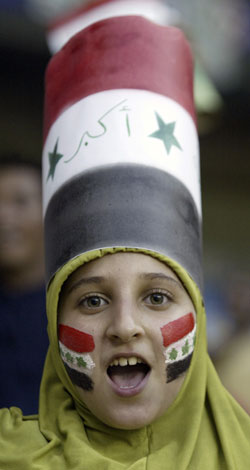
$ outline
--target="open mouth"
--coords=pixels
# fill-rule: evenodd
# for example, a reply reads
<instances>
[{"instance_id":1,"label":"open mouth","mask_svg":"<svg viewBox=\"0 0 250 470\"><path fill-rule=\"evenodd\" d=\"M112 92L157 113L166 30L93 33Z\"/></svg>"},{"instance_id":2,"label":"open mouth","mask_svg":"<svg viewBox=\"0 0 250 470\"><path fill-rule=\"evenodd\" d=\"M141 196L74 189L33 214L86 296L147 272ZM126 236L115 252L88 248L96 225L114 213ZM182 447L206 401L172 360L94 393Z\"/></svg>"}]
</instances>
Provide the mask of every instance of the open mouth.
<instances>
[{"instance_id":1,"label":"open mouth","mask_svg":"<svg viewBox=\"0 0 250 470\"><path fill-rule=\"evenodd\" d=\"M109 366L107 370L107 374L115 386L122 391L131 390L136 390L143 382L146 377L150 371L150 367L144 362L139 358L133 356L128 358L121 357L114 360Z\"/></svg>"}]
</instances>

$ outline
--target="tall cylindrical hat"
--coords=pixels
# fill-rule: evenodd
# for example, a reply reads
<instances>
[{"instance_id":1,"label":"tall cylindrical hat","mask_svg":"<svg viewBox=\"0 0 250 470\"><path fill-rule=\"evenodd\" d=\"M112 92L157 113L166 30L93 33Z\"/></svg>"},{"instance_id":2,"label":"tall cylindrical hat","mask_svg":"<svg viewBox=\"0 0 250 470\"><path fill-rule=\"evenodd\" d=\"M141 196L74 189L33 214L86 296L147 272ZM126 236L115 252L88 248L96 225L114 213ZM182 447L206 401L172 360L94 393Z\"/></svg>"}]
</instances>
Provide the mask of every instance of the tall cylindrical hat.
<instances>
[{"instance_id":1,"label":"tall cylindrical hat","mask_svg":"<svg viewBox=\"0 0 250 470\"><path fill-rule=\"evenodd\" d=\"M105 19L92 24L72 37L51 60L47 70L46 83L43 168L45 237L47 276L48 283L62 266L82 253L113 247L137 248L163 254L181 264L200 288L202 283L201 266L201 207L199 169L199 150L193 99L192 60L189 46L181 31L176 28L161 26L143 17L130 15Z\"/></svg>"}]
</instances>

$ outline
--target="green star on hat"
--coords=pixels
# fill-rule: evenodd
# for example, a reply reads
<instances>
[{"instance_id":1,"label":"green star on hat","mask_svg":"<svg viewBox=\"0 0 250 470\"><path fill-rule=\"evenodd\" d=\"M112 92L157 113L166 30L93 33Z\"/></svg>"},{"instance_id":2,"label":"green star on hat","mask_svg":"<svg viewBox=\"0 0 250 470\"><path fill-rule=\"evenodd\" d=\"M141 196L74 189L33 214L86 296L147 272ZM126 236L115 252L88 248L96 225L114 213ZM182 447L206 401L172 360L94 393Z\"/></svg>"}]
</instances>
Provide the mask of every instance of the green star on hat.
<instances>
[{"instance_id":1,"label":"green star on hat","mask_svg":"<svg viewBox=\"0 0 250 470\"><path fill-rule=\"evenodd\" d=\"M162 140L163 143L168 154L170 153L172 146L175 146L181 150L183 150L182 149L178 141L173 134L174 132L176 122L166 123L163 120L157 112L155 112L156 117L159 127L159 129L153 133L149 135L149 137L153 137Z\"/></svg>"},{"instance_id":2,"label":"green star on hat","mask_svg":"<svg viewBox=\"0 0 250 470\"><path fill-rule=\"evenodd\" d=\"M47 182L50 176L52 180L53 180L56 168L57 165L61 158L63 158L63 154L58 153L57 150L59 138L58 138L56 142L54 147L53 152L49 152L48 156L49 158L49 162L50 166L49 171L47 178Z\"/></svg>"}]
</instances>

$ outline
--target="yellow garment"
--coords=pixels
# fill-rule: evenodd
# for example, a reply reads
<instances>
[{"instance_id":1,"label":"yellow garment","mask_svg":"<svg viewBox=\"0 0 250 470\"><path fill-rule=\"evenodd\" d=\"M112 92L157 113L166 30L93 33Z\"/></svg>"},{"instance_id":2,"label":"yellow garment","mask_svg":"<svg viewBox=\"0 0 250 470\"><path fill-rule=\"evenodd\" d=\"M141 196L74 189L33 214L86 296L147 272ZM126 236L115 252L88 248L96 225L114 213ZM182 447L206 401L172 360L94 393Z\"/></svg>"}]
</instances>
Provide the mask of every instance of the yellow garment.
<instances>
[{"instance_id":1,"label":"yellow garment","mask_svg":"<svg viewBox=\"0 0 250 470\"><path fill-rule=\"evenodd\" d=\"M206 351L205 314L200 293L187 273L176 263L159 254L148 252L162 261L166 262L177 274L189 292L197 312L197 338L194 352L190 367L181 390L174 402L161 418L150 425L138 430L129 431L110 428L93 416L77 397L72 384L64 368L59 353L57 335L57 308L59 292L63 283L72 272L84 263L108 253L114 253L123 249L113 248L84 254L71 261L58 272L49 288L47 298L47 306L49 325L50 348L47 357L41 387L39 417L24 417L18 408L3 409L0 414L0 470L8 470L65 470L192 470L247 470L250 466L250 419L223 387L211 363ZM146 250L137 250L146 253Z\"/></svg>"}]
</instances>

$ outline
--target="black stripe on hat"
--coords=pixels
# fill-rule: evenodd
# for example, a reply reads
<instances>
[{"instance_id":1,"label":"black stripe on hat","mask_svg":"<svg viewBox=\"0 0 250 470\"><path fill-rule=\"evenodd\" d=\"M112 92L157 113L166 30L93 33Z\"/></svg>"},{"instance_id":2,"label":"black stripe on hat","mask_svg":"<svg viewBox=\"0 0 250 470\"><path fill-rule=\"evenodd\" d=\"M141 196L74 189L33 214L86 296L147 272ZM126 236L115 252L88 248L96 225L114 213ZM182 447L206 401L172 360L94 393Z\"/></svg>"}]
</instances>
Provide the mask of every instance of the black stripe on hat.
<instances>
[{"instance_id":1,"label":"black stripe on hat","mask_svg":"<svg viewBox=\"0 0 250 470\"><path fill-rule=\"evenodd\" d=\"M129 247L146 249L158 252L167 256L178 262L188 271L199 287L201 287L201 223L195 203L188 189L175 177L161 170L137 164L119 164L114 166L100 167L80 174L67 182L54 194L49 203L45 217L46 272L48 282L56 271L69 260L84 252L107 247Z\"/></svg>"}]
</instances>

